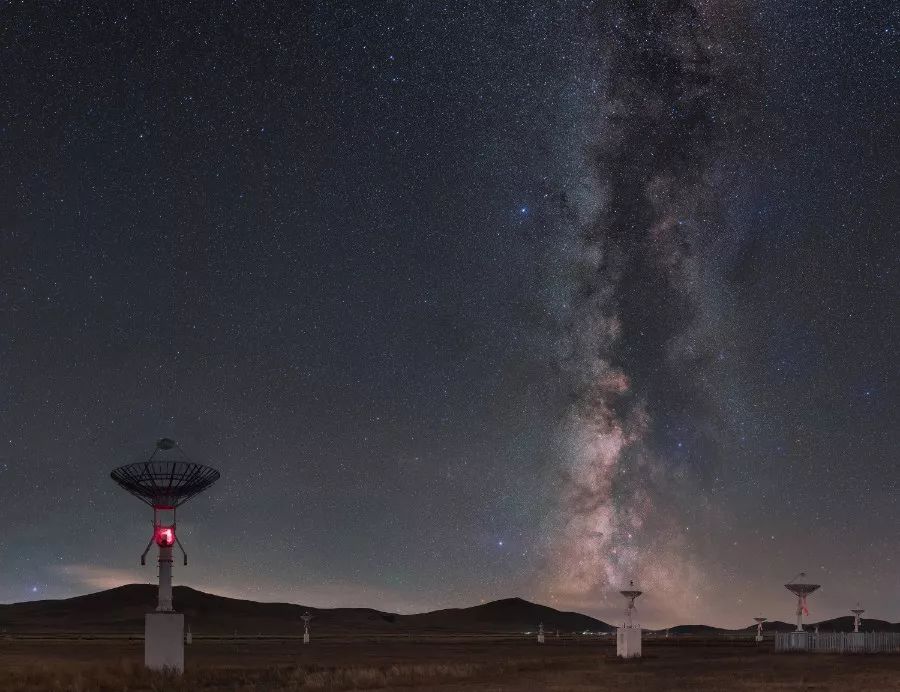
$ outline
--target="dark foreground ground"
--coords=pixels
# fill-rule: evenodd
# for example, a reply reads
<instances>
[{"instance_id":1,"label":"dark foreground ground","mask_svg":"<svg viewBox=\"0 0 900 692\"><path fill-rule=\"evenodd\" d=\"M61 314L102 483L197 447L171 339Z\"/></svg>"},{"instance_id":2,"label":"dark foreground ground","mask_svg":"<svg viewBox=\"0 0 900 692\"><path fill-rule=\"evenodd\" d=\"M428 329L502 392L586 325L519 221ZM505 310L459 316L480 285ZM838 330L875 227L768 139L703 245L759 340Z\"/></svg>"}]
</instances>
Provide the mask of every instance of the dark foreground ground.
<instances>
[{"instance_id":1,"label":"dark foreground ground","mask_svg":"<svg viewBox=\"0 0 900 692\"><path fill-rule=\"evenodd\" d=\"M149 674L142 669L142 641L122 639L0 639L0 689L4 692L38 691L117 692L161 691L172 692L283 692L297 690L347 690L360 689L478 691L537 690L562 691L751 690L900 690L900 656L775 655L769 642L759 648L751 643L692 640L645 642L643 659L635 662L617 662L612 641L550 639L541 647L530 639L436 638L421 639L317 640L306 646L296 640L197 640L186 649L186 674L178 680Z\"/></svg>"}]
</instances>

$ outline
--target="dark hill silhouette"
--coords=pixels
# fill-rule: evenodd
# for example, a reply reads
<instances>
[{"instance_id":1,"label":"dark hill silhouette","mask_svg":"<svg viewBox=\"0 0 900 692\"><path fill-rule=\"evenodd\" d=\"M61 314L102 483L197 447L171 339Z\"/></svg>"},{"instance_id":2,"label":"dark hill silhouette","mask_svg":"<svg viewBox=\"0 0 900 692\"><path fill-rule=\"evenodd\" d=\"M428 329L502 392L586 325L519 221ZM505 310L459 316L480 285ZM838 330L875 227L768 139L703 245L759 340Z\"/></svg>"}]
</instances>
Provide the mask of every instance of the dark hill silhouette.
<instances>
[{"instance_id":1,"label":"dark hill silhouette","mask_svg":"<svg viewBox=\"0 0 900 692\"><path fill-rule=\"evenodd\" d=\"M698 624L694 625L679 625L669 628L670 634L698 636L706 636L731 635L751 633L755 634L758 626L754 623L743 628L734 629L720 628L714 626ZM780 621L766 621L763 628L765 633L777 632L795 631L796 625Z\"/></svg>"},{"instance_id":2,"label":"dark hill silhouette","mask_svg":"<svg viewBox=\"0 0 900 692\"><path fill-rule=\"evenodd\" d=\"M731 631L707 625L677 625L667 629L670 635L710 636L729 633Z\"/></svg>"},{"instance_id":3,"label":"dark hill silhouette","mask_svg":"<svg viewBox=\"0 0 900 692\"><path fill-rule=\"evenodd\" d=\"M548 631L611 631L611 627L606 623L578 613L564 612L516 598L495 601L468 608L449 609L411 615L403 615L362 608L322 609L287 603L267 603L222 597L178 585L174 590L175 608L184 614L194 632L206 634L297 634L302 632L301 614L308 612L314 616L312 628L321 634L434 632L459 633L511 633L534 630L541 621ZM67 599L37 601L0 605L0 628L8 633L69 632L143 632L144 613L152 611L156 604L157 586L148 584L134 584Z\"/></svg>"},{"instance_id":4,"label":"dark hill silhouette","mask_svg":"<svg viewBox=\"0 0 900 692\"><path fill-rule=\"evenodd\" d=\"M579 613L558 611L550 607L532 603L520 598L510 598L489 602L475 607L447 609L412 615L399 616L407 626L420 630L468 631L474 632L507 630L518 631L527 631L536 630L538 624L542 623L549 634L557 629L566 632L607 632L614 631L614 626Z\"/></svg>"},{"instance_id":5,"label":"dark hill silhouette","mask_svg":"<svg viewBox=\"0 0 900 692\"><path fill-rule=\"evenodd\" d=\"M853 631L853 616L848 615L823 621L806 626L804 628L812 632L817 624L820 632L849 632ZM877 631L880 632L900 632L900 623L890 623L884 620L863 618L861 622L860 631L865 632ZM795 629L795 625L790 625L786 631L791 631Z\"/></svg>"},{"instance_id":6,"label":"dark hill silhouette","mask_svg":"<svg viewBox=\"0 0 900 692\"><path fill-rule=\"evenodd\" d=\"M667 629L671 635L716 636L721 635L755 633L758 625L753 624L740 629L732 630L705 625L679 625ZM853 628L853 616L843 616L814 623L805 623L804 628L811 633L818 626L820 632L851 632ZM892 623L882 620L864 618L860 630L866 632L872 631L885 632L900 632L900 623ZM796 630L796 624L780 621L766 621L763 626L764 633L779 632L790 632ZM665 629L657 632L665 633Z\"/></svg>"},{"instance_id":7,"label":"dark hill silhouette","mask_svg":"<svg viewBox=\"0 0 900 692\"><path fill-rule=\"evenodd\" d=\"M786 622L776 620L774 621L767 621L763 623L763 628L764 632L783 632L794 631L797 625ZM755 633L758 626L754 623L742 629L742 631Z\"/></svg>"},{"instance_id":8,"label":"dark hill silhouette","mask_svg":"<svg viewBox=\"0 0 900 692\"><path fill-rule=\"evenodd\" d=\"M611 625L579 613L563 612L519 598L502 599L467 608L452 608L417 614L404 615L363 608L322 609L287 603L270 603L222 597L178 585L174 590L175 604L195 632L205 634L285 635L302 633L300 615L307 611L314 616L313 631L324 635L411 633L517 633L532 631L542 622L547 632L610 632L615 629ZM145 612L151 612L156 604L157 586L148 584L134 584L67 599L34 601L0 605L0 629L10 633L88 632L93 633L142 633ZM715 636L756 631L756 624L737 630L729 630L706 625L679 625L667 629L671 635ZM818 622L820 632L852 631L852 615ZM900 631L900 624L864 617L862 631ZM764 622L764 632L792 631L796 625L779 621ZM810 632L816 624L808 624Z\"/></svg>"}]
</instances>

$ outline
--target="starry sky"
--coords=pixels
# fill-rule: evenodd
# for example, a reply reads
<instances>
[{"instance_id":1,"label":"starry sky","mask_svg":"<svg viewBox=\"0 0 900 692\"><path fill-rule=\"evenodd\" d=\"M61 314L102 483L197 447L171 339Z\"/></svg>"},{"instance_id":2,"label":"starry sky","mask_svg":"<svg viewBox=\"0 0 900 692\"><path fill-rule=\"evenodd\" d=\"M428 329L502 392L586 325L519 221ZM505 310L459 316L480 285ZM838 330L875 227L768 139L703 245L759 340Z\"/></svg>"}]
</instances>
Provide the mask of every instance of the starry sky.
<instances>
[{"instance_id":1,"label":"starry sky","mask_svg":"<svg viewBox=\"0 0 900 692\"><path fill-rule=\"evenodd\" d=\"M158 437L173 437L193 460L219 468L223 479L179 512L179 535L192 559L174 581L235 597L412 612L517 595L617 622L624 602L615 592L633 578L647 593L637 602L640 623L746 625L757 615L790 620L793 600L781 585L803 569L822 587L809 601L812 619L842 615L859 600L871 616L900 621L898 506L900 287L900 9L887 0L776 0L414 1L359 3L2 3L0 17L0 513L0 602L63 597L156 577L137 560L150 534L150 511L108 479L112 467L148 458Z\"/></svg>"}]
</instances>

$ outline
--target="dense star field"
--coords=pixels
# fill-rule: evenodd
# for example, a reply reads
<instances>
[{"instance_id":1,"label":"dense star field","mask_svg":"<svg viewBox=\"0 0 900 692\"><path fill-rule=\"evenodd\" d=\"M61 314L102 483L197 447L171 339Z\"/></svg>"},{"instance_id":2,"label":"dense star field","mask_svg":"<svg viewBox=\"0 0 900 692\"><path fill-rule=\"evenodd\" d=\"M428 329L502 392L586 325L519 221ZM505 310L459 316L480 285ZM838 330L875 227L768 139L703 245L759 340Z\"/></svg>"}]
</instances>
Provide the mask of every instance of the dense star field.
<instances>
[{"instance_id":1,"label":"dense star field","mask_svg":"<svg viewBox=\"0 0 900 692\"><path fill-rule=\"evenodd\" d=\"M175 567L175 582L238 597L411 612L516 595L615 621L621 617L620 586L632 578L647 592L638 603L641 624L747 625L757 615L789 620L794 602L782 585L802 569L823 588L809 599L812 620L842 615L859 600L873 617L900 621L898 507L900 288L900 9L888 0L495 2L77 4L5 3L0 8L0 328L0 602L59 597L157 577L137 562L150 531L150 512L109 480L112 467L148 458L158 437L173 437L194 460L220 469L222 480L179 512L179 533L192 565Z\"/></svg>"}]
</instances>

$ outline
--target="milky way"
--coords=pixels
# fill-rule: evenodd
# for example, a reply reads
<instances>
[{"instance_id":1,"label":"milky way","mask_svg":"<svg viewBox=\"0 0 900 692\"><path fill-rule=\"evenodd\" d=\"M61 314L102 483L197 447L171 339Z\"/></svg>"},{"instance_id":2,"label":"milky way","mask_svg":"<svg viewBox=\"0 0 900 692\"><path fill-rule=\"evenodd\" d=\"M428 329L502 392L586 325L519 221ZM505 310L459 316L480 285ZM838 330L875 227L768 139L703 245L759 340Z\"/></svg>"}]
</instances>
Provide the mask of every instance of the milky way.
<instances>
[{"instance_id":1,"label":"milky way","mask_svg":"<svg viewBox=\"0 0 900 692\"><path fill-rule=\"evenodd\" d=\"M710 300L709 287L715 288L716 253L731 240L718 221L722 161L732 150L728 134L741 126L736 118L739 82L733 65L722 58L724 10L671 1L642 4L618 2L597 13L601 89L592 125L586 129L588 177L570 194L571 220L577 234L568 302L569 327L562 351L563 367L572 380L573 400L563 434L564 475L559 514L550 532L556 577L551 588L558 597L577 600L606 599L630 579L659 595L674 612L693 599L702 577L691 560L690 519L710 520L701 498L710 470L686 462L678 453L688 442L698 457L715 455L722 420L708 378L717 356L717 299Z\"/></svg>"},{"instance_id":2,"label":"milky way","mask_svg":"<svg viewBox=\"0 0 900 692\"><path fill-rule=\"evenodd\" d=\"M638 601L642 625L697 621L746 627L756 615L790 618L794 603L781 584L802 569L824 585L810 601L812 617L842 615L859 600L873 617L900 620L898 544L894 526L900 485L899 300L900 137L899 8L890 0L698 0L694 3L614 0L157 4L120 0L106 3L0 3L0 518L0 601L63 597L133 581L155 581L155 571L138 565L149 517L108 479L112 467L146 459L158 437L173 437L194 460L220 469L223 478L178 517L191 565L175 572L176 583L238 597L412 611L518 596L613 619L621 609L617 586L633 578L648 592Z\"/></svg>"}]
</instances>

